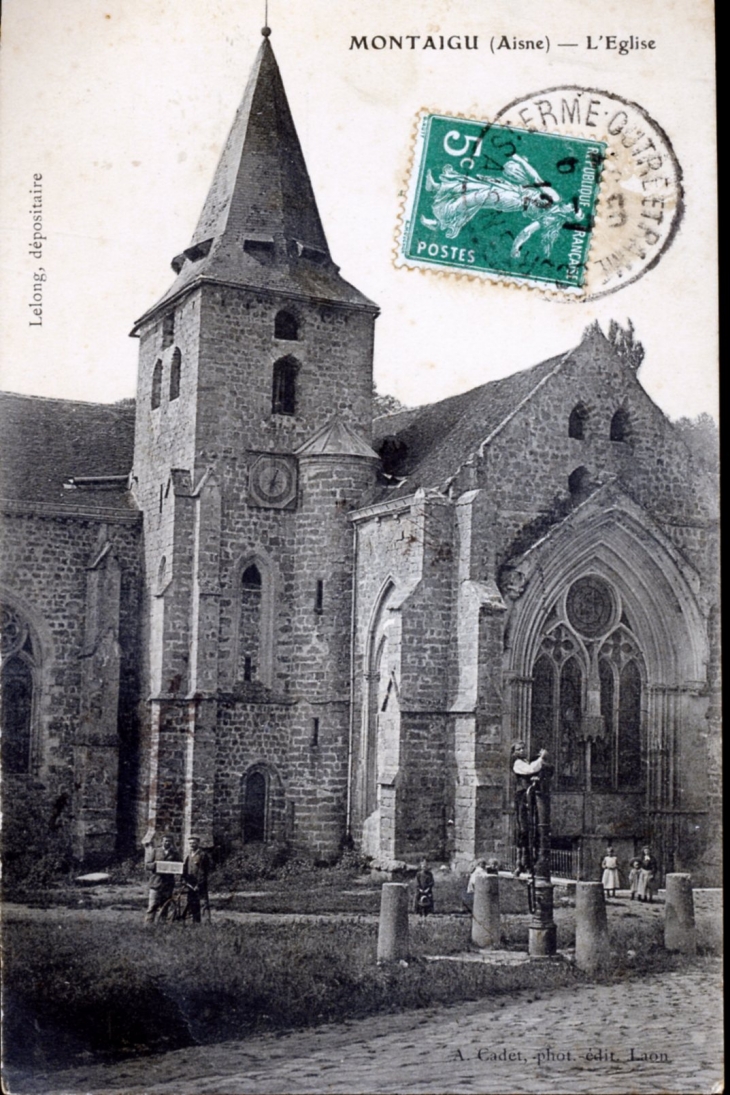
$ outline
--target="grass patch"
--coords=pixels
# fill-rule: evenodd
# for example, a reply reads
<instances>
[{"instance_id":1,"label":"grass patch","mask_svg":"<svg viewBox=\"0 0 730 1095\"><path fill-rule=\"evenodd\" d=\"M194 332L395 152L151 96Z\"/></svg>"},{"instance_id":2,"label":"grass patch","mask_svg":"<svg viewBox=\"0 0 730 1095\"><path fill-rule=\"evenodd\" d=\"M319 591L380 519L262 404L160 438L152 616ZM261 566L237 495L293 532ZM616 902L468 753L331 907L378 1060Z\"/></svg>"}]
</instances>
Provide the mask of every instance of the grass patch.
<instances>
[{"instance_id":1,"label":"grass patch","mask_svg":"<svg viewBox=\"0 0 730 1095\"><path fill-rule=\"evenodd\" d=\"M476 964L428 963L422 956L451 948L460 950L468 939L468 920L444 919L413 928L412 957L407 966L376 966L377 923L365 921L241 925L223 922L201 928L125 926L123 933L110 924L14 922L5 923L5 1055L8 1063L39 1068L67 1065L86 1052L109 1057L243 1037L252 1032L312 1026L324 1022L470 999L544 984L545 970L529 966L519 971ZM568 984L576 975L568 966L554 966L555 983Z\"/></svg>"}]
</instances>

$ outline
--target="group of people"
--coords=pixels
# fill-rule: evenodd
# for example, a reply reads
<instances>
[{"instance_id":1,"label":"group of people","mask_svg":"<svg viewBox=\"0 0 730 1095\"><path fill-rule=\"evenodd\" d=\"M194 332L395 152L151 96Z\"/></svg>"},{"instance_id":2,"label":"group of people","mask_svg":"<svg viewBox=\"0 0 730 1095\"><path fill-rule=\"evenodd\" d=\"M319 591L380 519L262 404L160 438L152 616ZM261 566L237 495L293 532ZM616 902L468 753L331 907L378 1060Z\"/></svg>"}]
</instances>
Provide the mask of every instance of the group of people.
<instances>
[{"instance_id":1,"label":"group of people","mask_svg":"<svg viewBox=\"0 0 730 1095\"><path fill-rule=\"evenodd\" d=\"M145 854L145 868L150 875L146 923L151 924L158 920L164 920L171 916L176 880L180 876L183 890L182 919L191 919L193 923L201 923L203 910L210 917L208 878L211 865L210 856L201 848L198 836L189 837L189 852L183 861L181 874L166 870L162 864L169 863L179 863L178 853L170 836L164 835L160 848L156 852L153 845L154 834L148 833L144 840Z\"/></svg>"},{"instance_id":2,"label":"group of people","mask_svg":"<svg viewBox=\"0 0 730 1095\"><path fill-rule=\"evenodd\" d=\"M628 880L631 900L651 902L658 889L658 864L649 847L645 846L642 850L642 855L631 860ZM617 891L621 886L621 874L617 857L612 846L609 846L601 864L602 872L602 884L606 897L615 897Z\"/></svg>"}]
</instances>

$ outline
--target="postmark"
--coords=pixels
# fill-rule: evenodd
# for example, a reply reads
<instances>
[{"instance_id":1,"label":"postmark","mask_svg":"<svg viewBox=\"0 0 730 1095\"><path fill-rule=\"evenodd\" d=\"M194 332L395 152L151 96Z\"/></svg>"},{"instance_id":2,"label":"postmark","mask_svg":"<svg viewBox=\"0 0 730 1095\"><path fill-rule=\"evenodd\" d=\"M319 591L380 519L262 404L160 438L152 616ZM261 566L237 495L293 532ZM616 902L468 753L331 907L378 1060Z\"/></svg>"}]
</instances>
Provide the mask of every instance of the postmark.
<instances>
[{"instance_id":1,"label":"postmark","mask_svg":"<svg viewBox=\"0 0 730 1095\"><path fill-rule=\"evenodd\" d=\"M596 299L632 283L655 267L672 243L682 220L684 206L681 169L667 133L640 105L612 92L563 84L515 100L497 112L495 119L499 124L524 126L532 131L585 136L594 135L607 145L601 180L601 192L591 239L590 253L583 284L584 300Z\"/></svg>"},{"instance_id":2,"label":"postmark","mask_svg":"<svg viewBox=\"0 0 730 1095\"><path fill-rule=\"evenodd\" d=\"M397 260L398 265L465 273L491 280L502 280L582 295L606 148L601 140L425 112L419 119L417 142Z\"/></svg>"}]
</instances>

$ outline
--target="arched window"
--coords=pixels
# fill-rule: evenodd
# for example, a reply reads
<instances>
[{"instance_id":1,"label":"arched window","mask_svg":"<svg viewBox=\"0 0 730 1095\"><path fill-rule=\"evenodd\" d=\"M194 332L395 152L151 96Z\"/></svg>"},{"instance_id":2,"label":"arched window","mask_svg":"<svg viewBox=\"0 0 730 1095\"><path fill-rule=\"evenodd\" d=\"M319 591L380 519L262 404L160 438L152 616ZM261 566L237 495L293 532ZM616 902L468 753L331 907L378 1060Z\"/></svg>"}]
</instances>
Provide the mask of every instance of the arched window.
<instances>
[{"instance_id":1,"label":"arched window","mask_svg":"<svg viewBox=\"0 0 730 1095\"><path fill-rule=\"evenodd\" d=\"M588 411L584 404L580 403L574 407L569 416L568 433L569 437L574 439L585 440L585 427L588 417Z\"/></svg>"},{"instance_id":2,"label":"arched window","mask_svg":"<svg viewBox=\"0 0 730 1095\"><path fill-rule=\"evenodd\" d=\"M0 678L1 694L0 698L2 762L4 772L20 774L27 773L31 770L35 678L37 654L27 625L16 611L7 606L2 606L2 627L0 638L3 661Z\"/></svg>"},{"instance_id":3,"label":"arched window","mask_svg":"<svg viewBox=\"0 0 730 1095\"><path fill-rule=\"evenodd\" d=\"M182 357L180 349L176 347L173 352L171 364L169 391L169 401L175 400L179 397L180 391L182 361Z\"/></svg>"},{"instance_id":4,"label":"arched window","mask_svg":"<svg viewBox=\"0 0 730 1095\"><path fill-rule=\"evenodd\" d=\"M593 738L591 749L591 777L593 788L609 790L613 787L615 780L614 775L615 748L616 744L615 721L616 677L614 667L606 657L601 657L598 664L600 687L600 709L603 722L603 735Z\"/></svg>"},{"instance_id":5,"label":"arched window","mask_svg":"<svg viewBox=\"0 0 730 1095\"><path fill-rule=\"evenodd\" d=\"M246 567L241 577L239 633L239 655L238 678L246 682L260 680L261 668L262 593L262 575L256 564L252 563Z\"/></svg>"},{"instance_id":6,"label":"arched window","mask_svg":"<svg viewBox=\"0 0 730 1095\"><path fill-rule=\"evenodd\" d=\"M584 790L587 780L584 722L588 693L595 689L600 693L600 732L593 718L588 719L590 746L590 786L594 792L637 791L642 787L642 658L635 636L625 622L615 623L620 614L615 592L606 580L594 575L578 579L568 592L565 603L567 620L552 626L544 636L533 668L530 737L532 751L546 747L555 757L555 791ZM607 633L593 659L584 644ZM603 586L611 602L607 609L600 595Z\"/></svg>"},{"instance_id":7,"label":"arched window","mask_svg":"<svg viewBox=\"0 0 730 1095\"><path fill-rule=\"evenodd\" d=\"M555 689L556 677L554 664L548 657L541 655L536 661L533 672L531 720L531 741L534 749L544 748L553 751L555 711Z\"/></svg>"},{"instance_id":8,"label":"arched window","mask_svg":"<svg viewBox=\"0 0 730 1095\"><path fill-rule=\"evenodd\" d=\"M632 658L624 665L620 675L620 689L618 713L618 783L620 789L635 789L640 787L642 782L641 753L641 699L642 687L641 676L636 660Z\"/></svg>"},{"instance_id":9,"label":"arched window","mask_svg":"<svg viewBox=\"0 0 730 1095\"><path fill-rule=\"evenodd\" d=\"M248 774L244 781L243 790L243 816L242 821L244 843L263 842L267 839L267 803L268 793L267 778L263 772L257 770Z\"/></svg>"},{"instance_id":10,"label":"arched window","mask_svg":"<svg viewBox=\"0 0 730 1095\"><path fill-rule=\"evenodd\" d=\"M590 494L591 484L590 473L586 467L580 466L573 471L569 477L568 484L569 489L573 503L577 504L584 500Z\"/></svg>"},{"instance_id":11,"label":"arched window","mask_svg":"<svg viewBox=\"0 0 730 1095\"><path fill-rule=\"evenodd\" d=\"M161 400L162 380L162 373L163 369L162 362L159 358L155 364L152 377L151 398L151 408L156 409L160 407Z\"/></svg>"},{"instance_id":12,"label":"arched window","mask_svg":"<svg viewBox=\"0 0 730 1095\"><path fill-rule=\"evenodd\" d=\"M281 310L275 315L274 330L275 339L288 340L298 340L299 334L299 324L297 318L291 313L285 310Z\"/></svg>"},{"instance_id":13,"label":"arched window","mask_svg":"<svg viewBox=\"0 0 730 1095\"><path fill-rule=\"evenodd\" d=\"M610 441L622 442L627 441L629 437L629 429L630 425L628 411L621 406L614 414L611 420L610 429Z\"/></svg>"},{"instance_id":14,"label":"arched window","mask_svg":"<svg viewBox=\"0 0 730 1095\"><path fill-rule=\"evenodd\" d=\"M584 749L581 731L583 700L583 675L581 666L577 658L571 657L566 661L561 670L559 681L559 725L558 729L557 770L559 785L563 790L581 790L584 782Z\"/></svg>"},{"instance_id":15,"label":"arched window","mask_svg":"<svg viewBox=\"0 0 730 1095\"><path fill-rule=\"evenodd\" d=\"M288 356L274 363L272 394L272 413L279 414L294 415L296 411L296 379L299 366L297 360Z\"/></svg>"}]
</instances>

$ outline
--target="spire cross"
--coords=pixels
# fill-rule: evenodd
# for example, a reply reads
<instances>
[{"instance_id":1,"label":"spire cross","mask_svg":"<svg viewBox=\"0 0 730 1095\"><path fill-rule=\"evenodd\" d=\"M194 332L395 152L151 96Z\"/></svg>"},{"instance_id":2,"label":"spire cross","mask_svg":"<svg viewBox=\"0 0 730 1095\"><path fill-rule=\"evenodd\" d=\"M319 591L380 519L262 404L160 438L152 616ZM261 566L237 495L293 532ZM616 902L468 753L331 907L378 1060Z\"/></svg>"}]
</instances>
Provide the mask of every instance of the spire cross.
<instances>
[{"instance_id":1,"label":"spire cross","mask_svg":"<svg viewBox=\"0 0 730 1095\"><path fill-rule=\"evenodd\" d=\"M268 24L268 0L265 0L265 24L261 32L265 38L271 36L271 30Z\"/></svg>"}]
</instances>

